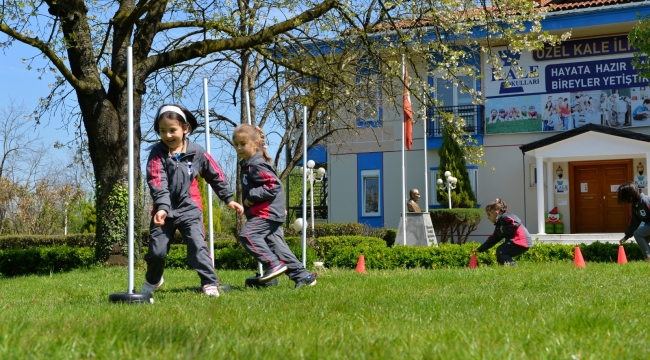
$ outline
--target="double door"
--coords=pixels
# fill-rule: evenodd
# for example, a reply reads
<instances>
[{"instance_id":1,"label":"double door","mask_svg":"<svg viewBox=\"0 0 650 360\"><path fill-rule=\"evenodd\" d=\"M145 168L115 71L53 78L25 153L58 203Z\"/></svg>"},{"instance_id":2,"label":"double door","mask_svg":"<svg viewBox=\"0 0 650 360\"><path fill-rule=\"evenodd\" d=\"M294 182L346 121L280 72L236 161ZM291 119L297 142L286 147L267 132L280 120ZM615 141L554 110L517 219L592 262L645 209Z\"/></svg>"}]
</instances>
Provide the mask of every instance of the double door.
<instances>
[{"instance_id":1,"label":"double door","mask_svg":"<svg viewBox=\"0 0 650 360\"><path fill-rule=\"evenodd\" d=\"M630 205L618 205L617 192L617 187L624 182L633 180L632 167L632 159L627 160L612 160L593 162L573 162L569 164L571 185L570 192L572 200L571 209L571 233L606 233L623 232L629 223Z\"/></svg>"}]
</instances>

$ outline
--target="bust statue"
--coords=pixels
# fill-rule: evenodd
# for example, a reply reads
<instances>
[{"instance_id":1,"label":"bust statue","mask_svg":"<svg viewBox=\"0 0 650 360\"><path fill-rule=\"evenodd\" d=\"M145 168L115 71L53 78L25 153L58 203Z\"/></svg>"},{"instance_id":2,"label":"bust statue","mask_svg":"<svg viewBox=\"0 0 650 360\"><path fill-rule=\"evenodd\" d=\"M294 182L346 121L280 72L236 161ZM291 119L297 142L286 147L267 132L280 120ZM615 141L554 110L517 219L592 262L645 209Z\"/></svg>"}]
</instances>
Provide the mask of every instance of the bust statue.
<instances>
[{"instance_id":1,"label":"bust statue","mask_svg":"<svg viewBox=\"0 0 650 360\"><path fill-rule=\"evenodd\" d=\"M417 202L420 198L420 194L418 189L411 189L410 192L410 198L408 202L407 203L407 208L409 212L421 212L421 210Z\"/></svg>"}]
</instances>

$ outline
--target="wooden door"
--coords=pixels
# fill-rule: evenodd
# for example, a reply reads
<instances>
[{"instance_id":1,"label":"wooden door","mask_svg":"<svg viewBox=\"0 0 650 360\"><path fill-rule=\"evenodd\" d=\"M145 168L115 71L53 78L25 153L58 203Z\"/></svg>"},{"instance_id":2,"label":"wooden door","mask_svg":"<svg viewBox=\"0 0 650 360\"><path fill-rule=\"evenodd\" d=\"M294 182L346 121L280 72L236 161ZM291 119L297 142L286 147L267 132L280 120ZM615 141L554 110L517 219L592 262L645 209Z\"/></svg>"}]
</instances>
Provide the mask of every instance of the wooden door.
<instances>
[{"instance_id":1,"label":"wooden door","mask_svg":"<svg viewBox=\"0 0 650 360\"><path fill-rule=\"evenodd\" d=\"M632 160L611 160L613 161L583 162L570 163L571 188L570 192L572 200L571 213L571 225L572 233L599 233L622 232L626 229L629 221L629 205L618 206L616 192L618 185L632 179Z\"/></svg>"}]
</instances>

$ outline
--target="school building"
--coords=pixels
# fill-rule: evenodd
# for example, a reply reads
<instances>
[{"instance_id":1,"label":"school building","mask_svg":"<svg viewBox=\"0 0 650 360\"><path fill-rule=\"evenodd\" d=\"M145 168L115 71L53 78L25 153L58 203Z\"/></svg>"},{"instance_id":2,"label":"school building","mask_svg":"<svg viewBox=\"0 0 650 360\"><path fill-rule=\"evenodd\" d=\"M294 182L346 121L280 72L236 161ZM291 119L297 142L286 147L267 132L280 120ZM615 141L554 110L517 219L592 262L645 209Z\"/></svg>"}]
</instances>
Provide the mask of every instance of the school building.
<instances>
[{"instance_id":1,"label":"school building","mask_svg":"<svg viewBox=\"0 0 650 360\"><path fill-rule=\"evenodd\" d=\"M616 196L617 186L625 181L635 181L647 195L650 148L650 116L646 117L639 108L650 95L648 80L637 75L632 63L633 50L628 43L627 36L631 28L638 23L637 14L650 14L650 3L643 1L594 0L582 1L545 1L543 5L556 4L542 23L543 29L555 33L572 32L572 37L561 45L519 55L519 66L536 72L539 76L518 78L512 71L509 86L493 78L482 54L476 54L477 65L485 76L475 86L488 100L482 105L473 105L471 98L443 79L429 75L428 83L435 87L435 96L445 101L444 110L461 115L467 122L466 130L484 146L486 166L468 166L468 171L480 208L497 198L505 200L511 213L518 215L535 238L544 234L545 214L555 207L560 212L565 234L613 233L620 236L629 222L629 206L618 206ZM403 115L401 110L388 105L384 97L378 105L377 124L383 128L340 146L336 143L327 143L328 222L359 222L375 227L398 228L403 202L408 200L408 190L417 187L422 195L419 204L424 210L427 192L429 209L448 207L436 201L439 157L438 152L442 143L441 127L435 110L428 111L427 132L423 129L421 118L413 127L413 148L405 153L406 193L402 192L401 159ZM469 240L481 241L495 229L485 216ZM417 118L421 104L413 101L413 114ZM409 74L426 73L423 69L409 69ZM504 58L503 68L508 71L509 63ZM507 47L494 49L506 53ZM401 96L394 101L401 104Z\"/></svg>"}]
</instances>

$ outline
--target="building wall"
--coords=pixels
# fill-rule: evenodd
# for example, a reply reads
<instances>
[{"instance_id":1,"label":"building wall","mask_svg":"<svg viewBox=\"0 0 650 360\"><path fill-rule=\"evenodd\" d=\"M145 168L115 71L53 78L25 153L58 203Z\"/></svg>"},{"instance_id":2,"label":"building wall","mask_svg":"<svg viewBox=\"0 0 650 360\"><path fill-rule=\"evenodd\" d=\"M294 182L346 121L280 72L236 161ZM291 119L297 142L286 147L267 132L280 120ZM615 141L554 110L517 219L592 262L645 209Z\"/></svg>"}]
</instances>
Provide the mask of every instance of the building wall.
<instances>
[{"instance_id":1,"label":"building wall","mask_svg":"<svg viewBox=\"0 0 650 360\"><path fill-rule=\"evenodd\" d=\"M403 122L401 94L396 94L393 99L382 99L383 126L379 129L366 129L358 139L352 139L344 145L328 144L330 187L330 222L359 221L358 173L358 155L365 153L382 152L383 212L384 227L397 228L403 202L407 201L409 189L418 188L422 196L419 203L421 208L425 209L424 141L422 121L418 116L421 106L415 96L411 96L416 123L413 127L413 149L405 152L406 185L404 193L402 189L402 130ZM520 146L552 136L558 132L542 132L541 123L538 131L505 133L489 132L483 138L485 165L478 168L478 204L482 208L497 197L506 200L510 212L517 214L524 222L531 233L538 233L537 214L537 191L532 182L531 167L537 165L534 157L522 154ZM594 26L613 21L611 16L604 15L602 11L584 10L584 14L561 13L550 16L549 29L559 31L580 25L573 33L587 41L593 38L606 36L603 32L624 37L634 22L621 22L608 27ZM553 197L554 204L548 204L548 210L565 200L567 205L557 206L565 225L565 232L570 232L570 194L558 194ZM487 79L479 90L495 98L486 102L486 114L494 103L505 101L510 95L498 94L494 89L494 84L486 85ZM569 58L565 61L576 63L616 59L632 56L629 52L623 55L597 56L586 58ZM478 241L493 232L494 226L484 217L474 235ZM435 199L435 180L428 171L429 207L446 207L446 203L438 204ZM437 149L429 149L427 153L427 168L438 167L439 161ZM640 121L627 129L650 135L650 118L647 125ZM640 101L640 85L626 85L631 99L636 94L635 104ZM568 177L569 161L562 159L553 163L553 169L561 165ZM527 91L538 97L546 96L544 85L537 83L537 90ZM632 163L647 166L646 158L635 156ZM610 92L625 85L617 85L606 89ZM641 13L649 13L648 6L643 6ZM417 72L413 69L409 69L412 78ZM574 76L566 76L567 80L581 78ZM645 91L650 97L650 88L646 87ZM560 60L545 65L560 64ZM570 96L572 89L567 89L566 94ZM537 111L542 110L536 102ZM490 69L482 69L486 74ZM635 9L626 16L640 9Z\"/></svg>"},{"instance_id":2,"label":"building wall","mask_svg":"<svg viewBox=\"0 0 650 360\"><path fill-rule=\"evenodd\" d=\"M328 205L328 216L329 222L338 223L356 221L357 207L357 202L350 199L356 199L357 193L356 185L357 183L357 158L356 154L348 154L346 155L339 155L335 157L329 157L328 168L328 186L330 187ZM336 194L332 197L332 191Z\"/></svg>"}]
</instances>

